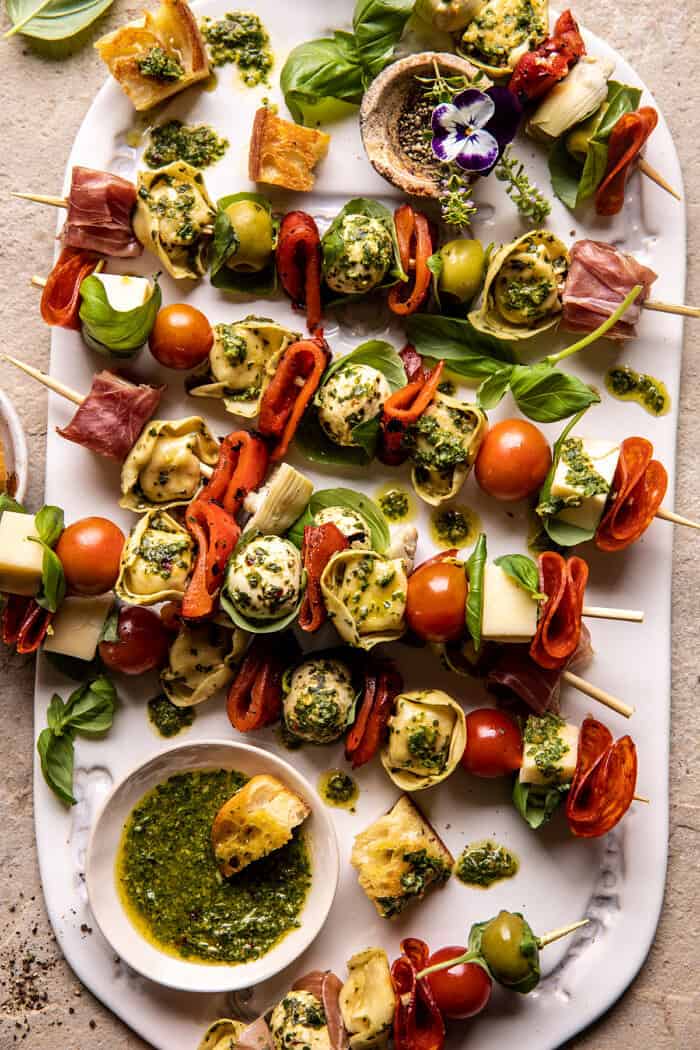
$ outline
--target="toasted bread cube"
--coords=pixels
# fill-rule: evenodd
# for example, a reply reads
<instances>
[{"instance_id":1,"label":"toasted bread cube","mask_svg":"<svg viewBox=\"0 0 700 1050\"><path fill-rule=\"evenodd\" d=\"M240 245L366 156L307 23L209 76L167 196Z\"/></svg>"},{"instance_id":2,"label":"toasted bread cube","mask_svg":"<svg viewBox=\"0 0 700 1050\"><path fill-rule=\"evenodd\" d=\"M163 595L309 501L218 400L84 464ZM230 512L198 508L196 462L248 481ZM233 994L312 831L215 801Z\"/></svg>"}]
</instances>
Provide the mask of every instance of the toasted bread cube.
<instances>
[{"instance_id":1,"label":"toasted bread cube","mask_svg":"<svg viewBox=\"0 0 700 1050\"><path fill-rule=\"evenodd\" d=\"M300 126L279 117L268 107L262 107L256 112L251 139L249 157L249 176L252 181L281 186L290 190L309 191L314 187L314 167L328 152L330 136L324 132Z\"/></svg>"}]
</instances>

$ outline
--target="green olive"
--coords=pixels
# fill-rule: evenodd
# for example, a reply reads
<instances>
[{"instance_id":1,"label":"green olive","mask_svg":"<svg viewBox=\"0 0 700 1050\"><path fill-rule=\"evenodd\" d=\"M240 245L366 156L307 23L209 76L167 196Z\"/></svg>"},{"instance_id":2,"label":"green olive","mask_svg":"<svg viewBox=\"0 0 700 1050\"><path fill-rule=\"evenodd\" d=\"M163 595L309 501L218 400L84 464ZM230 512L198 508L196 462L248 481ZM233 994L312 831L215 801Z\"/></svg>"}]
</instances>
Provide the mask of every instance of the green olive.
<instances>
[{"instance_id":1,"label":"green olive","mask_svg":"<svg viewBox=\"0 0 700 1050\"><path fill-rule=\"evenodd\" d=\"M524 956L521 950L521 945L526 929L525 921L519 915L502 910L498 915L487 924L483 930L481 942L481 951L490 970L498 981L507 985L517 983L527 977L532 969L531 961Z\"/></svg>"},{"instance_id":2,"label":"green olive","mask_svg":"<svg viewBox=\"0 0 700 1050\"><path fill-rule=\"evenodd\" d=\"M453 296L461 302L471 301L479 290L483 281L485 257L483 246L479 240L469 239L456 239L444 245L440 251L442 267L438 281L439 291Z\"/></svg>"},{"instance_id":3,"label":"green olive","mask_svg":"<svg viewBox=\"0 0 700 1050\"><path fill-rule=\"evenodd\" d=\"M268 265L273 248L273 225L270 211L258 203L250 200L240 200L229 205L225 210L239 241L238 247L234 254L227 260L226 265L234 271L247 272L260 272Z\"/></svg>"},{"instance_id":4,"label":"green olive","mask_svg":"<svg viewBox=\"0 0 700 1050\"><path fill-rule=\"evenodd\" d=\"M584 164L586 160L591 138L597 130L608 107L608 102L603 102L601 106L586 120L574 128L566 137L565 142L567 151L579 163Z\"/></svg>"}]
</instances>

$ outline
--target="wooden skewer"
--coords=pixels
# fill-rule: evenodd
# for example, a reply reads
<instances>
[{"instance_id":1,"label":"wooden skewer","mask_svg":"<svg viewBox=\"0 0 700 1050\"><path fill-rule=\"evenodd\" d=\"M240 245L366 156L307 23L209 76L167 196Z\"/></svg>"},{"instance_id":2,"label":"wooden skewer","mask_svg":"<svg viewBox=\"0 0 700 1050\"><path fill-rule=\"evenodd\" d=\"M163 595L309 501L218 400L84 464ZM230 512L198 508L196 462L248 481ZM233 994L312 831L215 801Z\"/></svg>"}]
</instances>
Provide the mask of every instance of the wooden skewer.
<instances>
[{"instance_id":1,"label":"wooden skewer","mask_svg":"<svg viewBox=\"0 0 700 1050\"><path fill-rule=\"evenodd\" d=\"M11 196L18 199L23 199L55 207L64 208L68 208L69 201L63 197L49 195L33 194L12 191Z\"/></svg>"},{"instance_id":2,"label":"wooden skewer","mask_svg":"<svg viewBox=\"0 0 700 1050\"><path fill-rule=\"evenodd\" d=\"M630 622L640 623L644 621L644 612L641 610L635 610L621 609L591 606L584 606L582 610L582 615L591 618L597 618Z\"/></svg>"},{"instance_id":3,"label":"wooden skewer","mask_svg":"<svg viewBox=\"0 0 700 1050\"><path fill-rule=\"evenodd\" d=\"M700 529L700 523L681 516L662 507L656 512L656 518L671 522L671 523L695 529Z\"/></svg>"},{"instance_id":4,"label":"wooden skewer","mask_svg":"<svg viewBox=\"0 0 700 1050\"><path fill-rule=\"evenodd\" d=\"M47 278L42 277L38 275L33 275L30 280L30 284L34 287L41 288L43 289L47 283Z\"/></svg>"},{"instance_id":5,"label":"wooden skewer","mask_svg":"<svg viewBox=\"0 0 700 1050\"><path fill-rule=\"evenodd\" d=\"M646 300L642 305L643 307L654 311L690 317L700 317L700 308L696 307L681 305L669 304L661 301L653 300Z\"/></svg>"},{"instance_id":6,"label":"wooden skewer","mask_svg":"<svg viewBox=\"0 0 700 1050\"><path fill-rule=\"evenodd\" d=\"M634 795L633 796L633 800L642 803L646 804L650 804L650 800L647 798L636 794Z\"/></svg>"},{"instance_id":7,"label":"wooden skewer","mask_svg":"<svg viewBox=\"0 0 700 1050\"><path fill-rule=\"evenodd\" d=\"M570 671L564 671L561 676L564 681L581 692L627 718L634 714L635 708L622 701Z\"/></svg>"},{"instance_id":8,"label":"wooden skewer","mask_svg":"<svg viewBox=\"0 0 700 1050\"><path fill-rule=\"evenodd\" d=\"M554 930L537 938L537 944L540 949L553 942L570 934L576 930L588 924L590 920L584 919L568 925Z\"/></svg>"},{"instance_id":9,"label":"wooden skewer","mask_svg":"<svg viewBox=\"0 0 700 1050\"><path fill-rule=\"evenodd\" d=\"M647 162L645 158L640 157L638 161L639 171L680 202L681 197L660 174Z\"/></svg>"}]
</instances>

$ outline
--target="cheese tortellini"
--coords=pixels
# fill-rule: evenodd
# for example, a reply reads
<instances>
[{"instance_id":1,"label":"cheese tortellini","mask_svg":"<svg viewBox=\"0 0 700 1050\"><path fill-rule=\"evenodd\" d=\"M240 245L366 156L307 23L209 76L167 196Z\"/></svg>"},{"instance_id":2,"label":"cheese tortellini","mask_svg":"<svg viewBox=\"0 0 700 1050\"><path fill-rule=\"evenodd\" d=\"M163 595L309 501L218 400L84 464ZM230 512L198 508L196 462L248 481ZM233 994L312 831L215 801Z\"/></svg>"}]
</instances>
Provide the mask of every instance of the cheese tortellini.
<instances>
[{"instance_id":1,"label":"cheese tortellini","mask_svg":"<svg viewBox=\"0 0 700 1050\"><path fill-rule=\"evenodd\" d=\"M206 1031L199 1045L198 1050L235 1050L241 1036L248 1026L244 1023L233 1019L222 1018L213 1022Z\"/></svg>"},{"instance_id":2,"label":"cheese tortellini","mask_svg":"<svg viewBox=\"0 0 700 1050\"><path fill-rule=\"evenodd\" d=\"M396 699L393 714L389 721L389 739L381 754L382 764L393 782L404 791L421 790L441 782L457 767L466 746L466 722L463 710L453 698L441 690L424 690L400 694Z\"/></svg>"},{"instance_id":3,"label":"cheese tortellini","mask_svg":"<svg viewBox=\"0 0 700 1050\"><path fill-rule=\"evenodd\" d=\"M192 500L202 484L201 464L216 465L219 453L219 445L202 418L195 416L176 421L152 421L145 426L123 465L121 475L121 493L120 506L135 511L143 511L158 507L163 509Z\"/></svg>"},{"instance_id":4,"label":"cheese tortellini","mask_svg":"<svg viewBox=\"0 0 700 1050\"><path fill-rule=\"evenodd\" d=\"M194 549L193 541L187 530L165 511L158 509L146 513L132 531L124 546L120 563L119 575L114 589L118 598L133 605L152 605L171 599L182 599L193 563Z\"/></svg>"},{"instance_id":5,"label":"cheese tortellini","mask_svg":"<svg viewBox=\"0 0 700 1050\"><path fill-rule=\"evenodd\" d=\"M320 1000L310 992L305 990L291 990L272 1011L270 1019L270 1029L276 1050L332 1050L332 1046L324 1008Z\"/></svg>"},{"instance_id":6,"label":"cheese tortellini","mask_svg":"<svg viewBox=\"0 0 700 1050\"><path fill-rule=\"evenodd\" d=\"M207 192L201 172L184 161L176 161L157 170L139 172L137 182L137 202L133 218L134 233L144 247L156 254L169 274L176 279L201 277L206 271L208 250L212 239L216 212Z\"/></svg>"},{"instance_id":7,"label":"cheese tortellini","mask_svg":"<svg viewBox=\"0 0 700 1050\"><path fill-rule=\"evenodd\" d=\"M289 345L298 339L299 335L271 320L251 315L242 320L228 324L222 323L214 325L214 342L207 361L192 376L187 384L190 396L222 399L228 413L245 418L253 418L259 413L261 400L282 355Z\"/></svg>"},{"instance_id":8,"label":"cheese tortellini","mask_svg":"<svg viewBox=\"0 0 700 1050\"><path fill-rule=\"evenodd\" d=\"M240 659L246 647L247 635L237 628L233 633L215 622L192 626L183 625L170 648L168 666L161 671L160 679L164 693L175 706L182 707L194 706L204 701L229 684L234 676L234 666Z\"/></svg>"},{"instance_id":9,"label":"cheese tortellini","mask_svg":"<svg viewBox=\"0 0 700 1050\"><path fill-rule=\"evenodd\" d=\"M289 540L275 535L257 535L235 550L229 562L224 589L224 609L229 604L234 614L246 621L270 625L288 619L298 607L302 591L302 565L300 551Z\"/></svg>"},{"instance_id":10,"label":"cheese tortellini","mask_svg":"<svg viewBox=\"0 0 700 1050\"><path fill-rule=\"evenodd\" d=\"M547 35L549 21L547 0L487 0L474 13L462 37L460 53L478 68L497 79L510 76L521 56L541 43Z\"/></svg>"},{"instance_id":11,"label":"cheese tortellini","mask_svg":"<svg viewBox=\"0 0 700 1050\"><path fill-rule=\"evenodd\" d=\"M353 429L376 418L381 413L383 405L393 392L383 373L367 364L349 364L336 370L321 387L316 397L319 424L330 440L341 446L354 447L360 445L353 434Z\"/></svg>"},{"instance_id":12,"label":"cheese tortellini","mask_svg":"<svg viewBox=\"0 0 700 1050\"><path fill-rule=\"evenodd\" d=\"M486 416L477 406L466 404L446 394L437 393L426 410L408 431L407 440L413 465L412 480L416 493L427 503L436 506L454 497L466 479L486 433L487 425Z\"/></svg>"},{"instance_id":13,"label":"cheese tortellini","mask_svg":"<svg viewBox=\"0 0 700 1050\"><path fill-rule=\"evenodd\" d=\"M311 658L299 665L290 675L283 707L284 725L294 737L316 744L326 744L337 740L344 732L354 711L356 697L350 670L340 659Z\"/></svg>"},{"instance_id":14,"label":"cheese tortellini","mask_svg":"<svg viewBox=\"0 0 700 1050\"><path fill-rule=\"evenodd\" d=\"M404 614L406 606L407 578L403 559L387 559L372 550L345 550L334 555L322 573L321 587L328 615L342 639L349 644L366 650L381 642L397 640L406 630Z\"/></svg>"},{"instance_id":15,"label":"cheese tortellini","mask_svg":"<svg viewBox=\"0 0 700 1050\"><path fill-rule=\"evenodd\" d=\"M313 523L317 526L328 524L334 524L348 541L350 548L359 549L370 549L372 545L372 538L370 529L364 518L356 511L350 507L333 506L323 508L314 515Z\"/></svg>"}]
</instances>

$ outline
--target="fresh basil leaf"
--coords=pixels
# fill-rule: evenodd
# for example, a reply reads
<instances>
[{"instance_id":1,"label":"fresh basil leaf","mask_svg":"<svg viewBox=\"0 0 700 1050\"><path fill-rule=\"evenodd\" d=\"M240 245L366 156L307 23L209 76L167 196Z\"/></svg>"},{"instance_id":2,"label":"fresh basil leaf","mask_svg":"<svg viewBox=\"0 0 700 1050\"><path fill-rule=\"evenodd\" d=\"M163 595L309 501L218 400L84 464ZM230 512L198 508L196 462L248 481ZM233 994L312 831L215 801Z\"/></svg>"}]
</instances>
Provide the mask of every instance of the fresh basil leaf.
<instances>
[{"instance_id":1,"label":"fresh basil leaf","mask_svg":"<svg viewBox=\"0 0 700 1050\"><path fill-rule=\"evenodd\" d=\"M6 511L27 514L27 510L20 503L15 500L5 492L0 493L0 515Z\"/></svg>"},{"instance_id":2,"label":"fresh basil leaf","mask_svg":"<svg viewBox=\"0 0 700 1050\"><path fill-rule=\"evenodd\" d=\"M513 369L512 366L504 366L482 381L477 392L477 403L482 409L487 411L496 407L505 395L509 387Z\"/></svg>"},{"instance_id":3,"label":"fresh basil leaf","mask_svg":"<svg viewBox=\"0 0 700 1050\"><path fill-rule=\"evenodd\" d=\"M516 554L497 557L494 562L534 600L544 600L547 596L539 591L539 573L536 563L530 558L524 555Z\"/></svg>"},{"instance_id":4,"label":"fresh basil leaf","mask_svg":"<svg viewBox=\"0 0 700 1050\"><path fill-rule=\"evenodd\" d=\"M364 91L364 76L353 36L347 33L335 32L332 38L325 38L309 41L295 47L288 56L281 73L280 84L287 106L296 122L303 125L306 120L306 109L331 99L359 105Z\"/></svg>"},{"instance_id":5,"label":"fresh basil leaf","mask_svg":"<svg viewBox=\"0 0 700 1050\"><path fill-rule=\"evenodd\" d=\"M261 271L251 272L236 271L227 266L226 262L239 244L239 240L228 216L226 210L229 206L240 201L251 201L265 208L272 216L272 205L268 198L263 195L252 192L241 192L220 198L217 202L217 211L214 227L214 234L210 258L210 280L213 287L243 296L269 297L275 293L277 288L277 273L274 250L271 254L269 262ZM279 222L273 217L273 250L276 245Z\"/></svg>"},{"instance_id":6,"label":"fresh basil leaf","mask_svg":"<svg viewBox=\"0 0 700 1050\"><path fill-rule=\"evenodd\" d=\"M374 458L379 438L381 413L377 416L354 427L351 432L353 440L356 446L363 449L369 460Z\"/></svg>"},{"instance_id":7,"label":"fresh basil leaf","mask_svg":"<svg viewBox=\"0 0 700 1050\"><path fill-rule=\"evenodd\" d=\"M580 203L593 195L604 177L607 166L608 151L607 143L598 142L592 138L589 143L586 159L578 187L576 203Z\"/></svg>"},{"instance_id":8,"label":"fresh basil leaf","mask_svg":"<svg viewBox=\"0 0 700 1050\"><path fill-rule=\"evenodd\" d=\"M66 705L64 715L64 723L77 732L90 735L104 732L111 727L117 700L116 688L105 675L80 687L71 694Z\"/></svg>"},{"instance_id":9,"label":"fresh basil leaf","mask_svg":"<svg viewBox=\"0 0 700 1050\"><path fill-rule=\"evenodd\" d=\"M364 449L355 447L338 445L330 440L320 425L316 413L315 406L312 405L305 413L295 435L294 442L296 449L309 461L329 466L366 466L370 461Z\"/></svg>"},{"instance_id":10,"label":"fresh basil leaf","mask_svg":"<svg viewBox=\"0 0 700 1050\"><path fill-rule=\"evenodd\" d=\"M227 260L240 247L240 241L225 210L219 206L216 214L210 261L210 273L212 278L218 273L225 264Z\"/></svg>"},{"instance_id":11,"label":"fresh basil leaf","mask_svg":"<svg viewBox=\"0 0 700 1050\"><path fill-rule=\"evenodd\" d=\"M557 140L549 153L548 164L552 189L554 193L569 209L573 210L577 206L579 198L579 187L582 179L583 169L569 152L566 146L566 134Z\"/></svg>"},{"instance_id":12,"label":"fresh basil leaf","mask_svg":"<svg viewBox=\"0 0 700 1050\"><path fill-rule=\"evenodd\" d=\"M162 295L156 274L153 279L153 291L145 303L128 311L115 310L109 302L105 287L96 276L90 275L83 280L80 287L81 303L79 314L83 327L83 335L89 337L89 345L100 352L122 357L133 357L147 342L162 302Z\"/></svg>"},{"instance_id":13,"label":"fresh basil leaf","mask_svg":"<svg viewBox=\"0 0 700 1050\"><path fill-rule=\"evenodd\" d=\"M516 775L513 791L512 799L516 809L523 819L535 830L550 820L567 795L570 784L554 786L523 784Z\"/></svg>"},{"instance_id":14,"label":"fresh basil leaf","mask_svg":"<svg viewBox=\"0 0 700 1050\"><path fill-rule=\"evenodd\" d=\"M364 72L365 86L369 86L371 82L385 67L393 57L394 50L402 35L407 22L413 12L414 0L358 0L355 7L353 22L356 46Z\"/></svg>"},{"instance_id":15,"label":"fresh basil leaf","mask_svg":"<svg viewBox=\"0 0 700 1050\"><path fill-rule=\"evenodd\" d=\"M8 15L13 23L13 28L5 35L10 36L16 33L47 41L57 41L71 38L89 26L111 6L113 0L45 0L41 2L34 0L7 0L6 8Z\"/></svg>"},{"instance_id":16,"label":"fresh basil leaf","mask_svg":"<svg viewBox=\"0 0 700 1050\"><path fill-rule=\"evenodd\" d=\"M35 598L38 605L51 612L56 612L63 601L66 593L66 582L62 563L51 547L36 538L28 537L34 542L38 543L43 547L42 578L40 589Z\"/></svg>"},{"instance_id":17,"label":"fresh basil leaf","mask_svg":"<svg viewBox=\"0 0 700 1050\"><path fill-rule=\"evenodd\" d=\"M113 606L102 627L99 638L99 642L105 641L112 643L119 641L119 634L118 630L119 618L119 608L116 602Z\"/></svg>"},{"instance_id":18,"label":"fresh basil leaf","mask_svg":"<svg viewBox=\"0 0 700 1050\"><path fill-rule=\"evenodd\" d=\"M72 793L73 783L74 747L72 735L69 731L59 736L54 734L49 727L40 732L37 742L37 749L39 754L42 773L47 784L58 797L67 804L73 805L77 802Z\"/></svg>"},{"instance_id":19,"label":"fresh basil leaf","mask_svg":"<svg viewBox=\"0 0 700 1050\"><path fill-rule=\"evenodd\" d=\"M406 318L405 327L408 340L423 357L449 362L449 370L465 378L482 380L501 370L504 363L512 363L514 359L513 353L507 345L491 337L478 333L467 320L423 314L415 314Z\"/></svg>"},{"instance_id":20,"label":"fresh basil leaf","mask_svg":"<svg viewBox=\"0 0 700 1050\"><path fill-rule=\"evenodd\" d=\"M65 706L61 698L58 694L53 694L47 710L47 724L49 729L57 735L60 735L64 727Z\"/></svg>"},{"instance_id":21,"label":"fresh basil leaf","mask_svg":"<svg viewBox=\"0 0 700 1050\"><path fill-rule=\"evenodd\" d=\"M366 365L379 371L385 376L393 392L406 386L406 372L402 361L397 351L390 343L382 340L369 340L362 344L352 351L335 359L325 373L321 385L324 386L333 375L351 365Z\"/></svg>"},{"instance_id":22,"label":"fresh basil leaf","mask_svg":"<svg viewBox=\"0 0 700 1050\"><path fill-rule=\"evenodd\" d=\"M627 113L637 111L641 99L642 93L641 89L610 80L608 84L607 107L593 137L594 140L601 142L606 141L620 117Z\"/></svg>"},{"instance_id":23,"label":"fresh basil leaf","mask_svg":"<svg viewBox=\"0 0 700 1050\"><path fill-rule=\"evenodd\" d=\"M487 549L486 536L482 533L479 537L475 546L466 564L466 568L469 584L468 595L466 605L466 624L476 652L480 651L481 639L484 595L483 590L484 576L487 557Z\"/></svg>"},{"instance_id":24,"label":"fresh basil leaf","mask_svg":"<svg viewBox=\"0 0 700 1050\"><path fill-rule=\"evenodd\" d=\"M267 620L263 621L250 619L236 608L231 600L226 583L220 592L220 605L226 614L235 626L252 634L268 634L278 632L295 623L302 603L306 586L306 573L303 571L298 603L294 609L280 619L272 621Z\"/></svg>"},{"instance_id":25,"label":"fresh basil leaf","mask_svg":"<svg viewBox=\"0 0 700 1050\"><path fill-rule=\"evenodd\" d=\"M542 423L553 422L567 418L595 403L600 403L600 396L578 378L563 372L543 362L529 366L514 365L510 383L511 392L522 413L529 418Z\"/></svg>"},{"instance_id":26,"label":"fresh basil leaf","mask_svg":"<svg viewBox=\"0 0 700 1050\"><path fill-rule=\"evenodd\" d=\"M54 506L44 505L35 516L35 526L41 541L49 547L54 547L64 527L64 512L59 508Z\"/></svg>"},{"instance_id":27,"label":"fresh basil leaf","mask_svg":"<svg viewBox=\"0 0 700 1050\"><path fill-rule=\"evenodd\" d=\"M553 446L553 453L551 466L539 495L536 513L540 516L544 528L547 534L556 545L563 548L577 545L591 539L596 530L586 530L545 513L544 509L550 500L552 483L560 460L562 447L568 436L584 416L586 409L582 409L568 423Z\"/></svg>"},{"instance_id":28,"label":"fresh basil leaf","mask_svg":"<svg viewBox=\"0 0 700 1050\"><path fill-rule=\"evenodd\" d=\"M322 510L331 507L340 507L353 510L363 518L371 532L373 549L378 553L383 554L389 546L390 536L388 525L378 504L368 496L347 488L340 487L320 490L314 492L304 513L293 525L287 534L287 538L301 550L304 527L313 524L314 517Z\"/></svg>"}]
</instances>

